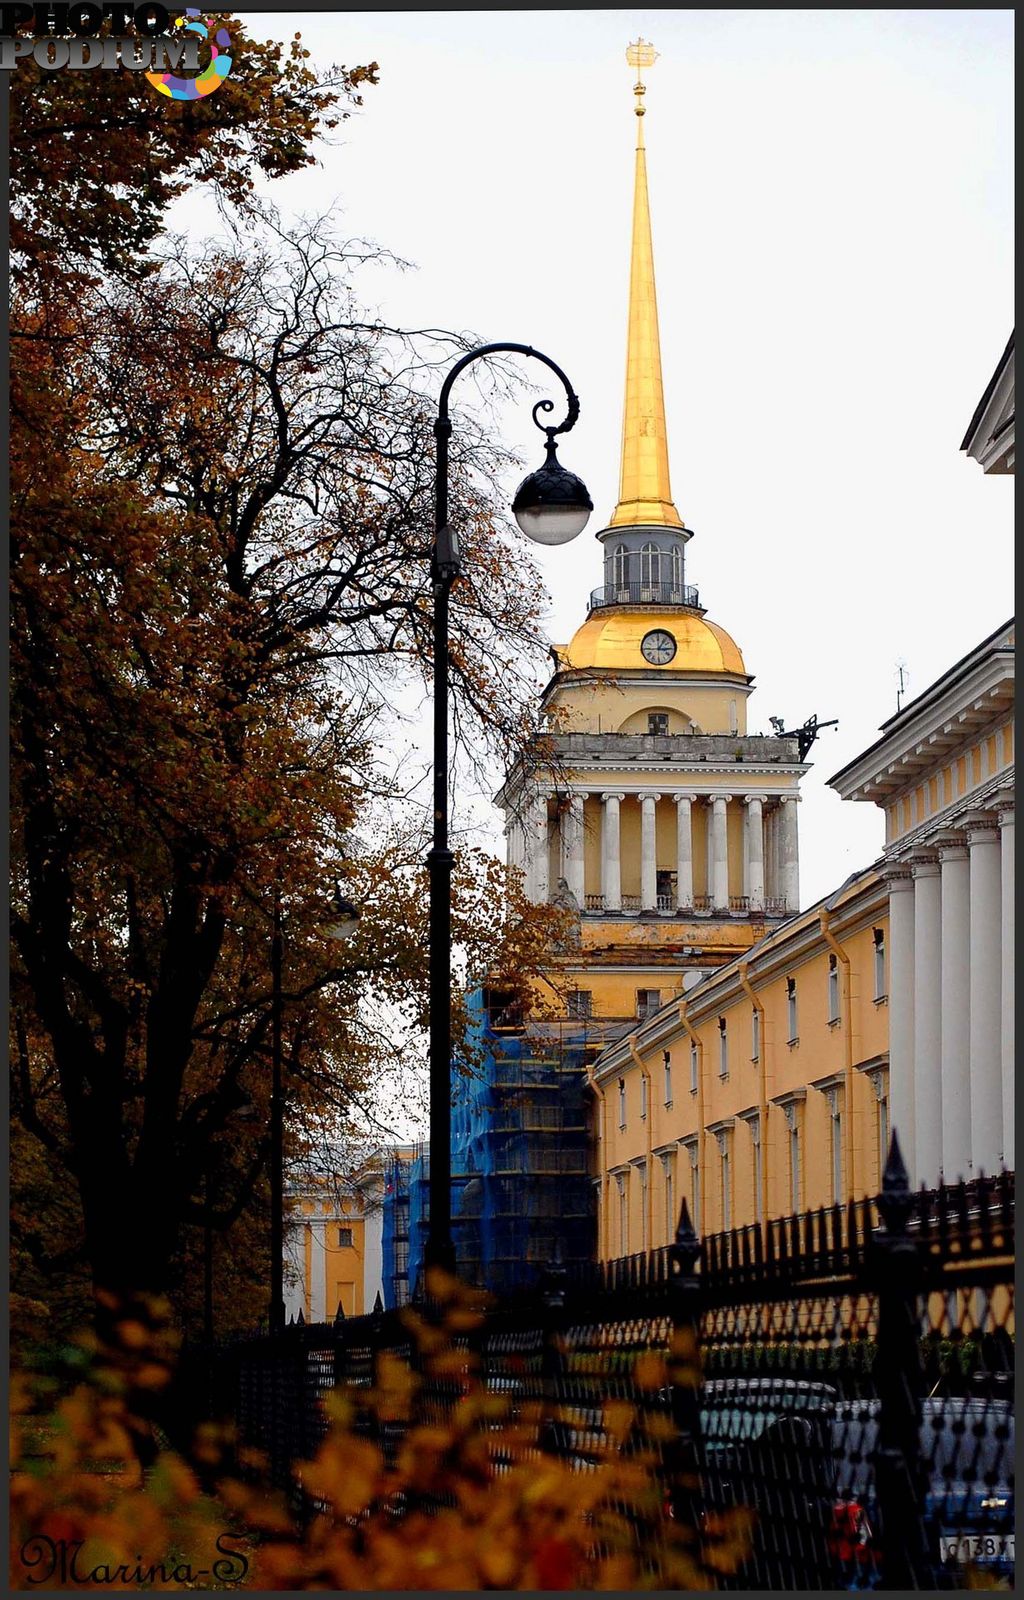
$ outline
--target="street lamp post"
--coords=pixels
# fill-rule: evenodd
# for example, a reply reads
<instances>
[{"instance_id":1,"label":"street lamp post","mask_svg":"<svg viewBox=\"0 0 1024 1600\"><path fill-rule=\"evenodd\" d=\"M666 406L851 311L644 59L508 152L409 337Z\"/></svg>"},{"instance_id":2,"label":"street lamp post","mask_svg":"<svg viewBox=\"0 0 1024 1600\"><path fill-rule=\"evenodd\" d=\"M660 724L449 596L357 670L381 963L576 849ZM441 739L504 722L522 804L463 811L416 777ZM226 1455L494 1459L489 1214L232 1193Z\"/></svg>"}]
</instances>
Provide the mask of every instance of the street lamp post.
<instances>
[{"instance_id":1,"label":"street lamp post","mask_svg":"<svg viewBox=\"0 0 1024 1600\"><path fill-rule=\"evenodd\" d=\"M555 409L552 400L543 400L533 407L533 420L546 436L546 462L521 483L511 506L522 531L536 542L553 546L567 542L581 533L593 506L583 481L557 463L555 437L571 429L579 416L579 402L561 368L540 352L523 344L498 343L481 346L461 357L449 371L441 390L436 421L435 537L432 558L434 693L433 716L433 839L426 861L429 877L429 1139L430 1143L429 1222L424 1265L454 1272L455 1255L451 1232L451 877L454 858L448 840L449 597L460 570L458 544L448 520L449 442L453 431L447 408L454 380L475 360L497 353L521 354L541 361L563 382L568 404L566 419L557 426L545 426L536 413Z\"/></svg>"}]
</instances>

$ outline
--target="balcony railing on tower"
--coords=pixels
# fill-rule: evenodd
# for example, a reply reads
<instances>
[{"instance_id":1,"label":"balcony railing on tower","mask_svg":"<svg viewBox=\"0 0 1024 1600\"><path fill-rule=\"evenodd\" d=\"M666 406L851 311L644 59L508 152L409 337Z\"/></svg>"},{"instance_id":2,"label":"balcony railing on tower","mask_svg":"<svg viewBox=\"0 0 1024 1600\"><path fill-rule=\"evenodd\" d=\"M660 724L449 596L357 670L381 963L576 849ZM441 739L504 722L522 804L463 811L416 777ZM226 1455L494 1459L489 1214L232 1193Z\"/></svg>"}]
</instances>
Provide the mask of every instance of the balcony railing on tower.
<instances>
[{"instance_id":1,"label":"balcony railing on tower","mask_svg":"<svg viewBox=\"0 0 1024 1600\"><path fill-rule=\"evenodd\" d=\"M619 604L635 605L639 604L680 605L699 609L699 594L696 586L679 584L668 581L652 581L648 582L629 582L602 586L592 591L590 598L590 609Z\"/></svg>"}]
</instances>

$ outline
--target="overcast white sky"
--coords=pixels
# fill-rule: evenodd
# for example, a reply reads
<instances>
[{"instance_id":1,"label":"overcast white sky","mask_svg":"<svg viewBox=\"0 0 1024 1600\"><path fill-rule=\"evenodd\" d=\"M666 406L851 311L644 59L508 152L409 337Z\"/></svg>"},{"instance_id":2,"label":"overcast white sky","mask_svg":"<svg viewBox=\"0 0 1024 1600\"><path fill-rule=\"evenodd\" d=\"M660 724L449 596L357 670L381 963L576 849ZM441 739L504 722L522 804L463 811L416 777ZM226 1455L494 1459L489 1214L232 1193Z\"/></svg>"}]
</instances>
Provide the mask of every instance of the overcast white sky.
<instances>
[{"instance_id":1,"label":"overcast white sky","mask_svg":"<svg viewBox=\"0 0 1024 1600\"><path fill-rule=\"evenodd\" d=\"M461 329L536 345L565 367L582 400L582 418L560 453L588 484L597 509L577 543L541 558L552 596L548 631L560 643L584 620L588 590L600 580L600 548L593 538L616 502L635 121L625 46L640 33L660 51L649 77L646 128L674 500L694 533L687 566L711 618L733 633L757 682L749 705L750 731L768 731L768 716L840 718L815 745L801 809L801 899L807 905L880 853L883 827L876 808L841 802L824 780L871 742L895 705L897 661L905 661L912 696L1011 614L1011 479L988 478L959 451L960 440L1012 328L1012 13L1007 10L633 10L251 15L253 33L284 39L300 28L317 64L380 62L380 81L314 170L271 186L284 213L321 211L337 200L347 232L371 236L418 265L412 274L377 274L368 290L390 321ZM524 404L504 415L505 439L539 461L538 441Z\"/></svg>"}]
</instances>

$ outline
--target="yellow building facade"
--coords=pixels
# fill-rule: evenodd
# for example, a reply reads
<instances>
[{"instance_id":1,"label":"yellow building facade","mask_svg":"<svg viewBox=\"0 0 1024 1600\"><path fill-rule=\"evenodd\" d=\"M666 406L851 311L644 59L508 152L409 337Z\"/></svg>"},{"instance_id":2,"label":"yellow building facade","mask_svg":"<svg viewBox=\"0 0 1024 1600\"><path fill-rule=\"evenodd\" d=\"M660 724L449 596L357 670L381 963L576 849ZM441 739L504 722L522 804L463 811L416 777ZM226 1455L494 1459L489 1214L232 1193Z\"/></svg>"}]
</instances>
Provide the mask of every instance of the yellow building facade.
<instances>
[{"instance_id":1,"label":"yellow building facade","mask_svg":"<svg viewBox=\"0 0 1024 1600\"><path fill-rule=\"evenodd\" d=\"M888 897L886 883L871 869L852 878L831 897L787 922L601 1053L589 1070L596 1106L598 1244L603 1259L636 1253L671 1242L684 1196L698 1231L706 1234L847 1199L877 1187L888 1141Z\"/></svg>"},{"instance_id":2,"label":"yellow building facade","mask_svg":"<svg viewBox=\"0 0 1024 1600\"><path fill-rule=\"evenodd\" d=\"M886 845L882 857L815 906L795 916L601 1051L588 1068L596 1105L595 1171L600 1255L609 1259L670 1243L683 1197L699 1232L712 1233L876 1193L891 1133L896 1129L914 1185L946 1183L1014 1167L1013 746L1014 623L997 630L882 726L882 738L829 781L846 799L874 801L886 816Z\"/></svg>"},{"instance_id":3,"label":"yellow building facade","mask_svg":"<svg viewBox=\"0 0 1024 1600\"><path fill-rule=\"evenodd\" d=\"M382 1178L379 1162L370 1162L352 1174L308 1175L299 1183L291 1185L286 1196L284 1285L286 1318L319 1323L333 1320L340 1313L347 1318L369 1311L382 1284L381 1241Z\"/></svg>"}]
</instances>

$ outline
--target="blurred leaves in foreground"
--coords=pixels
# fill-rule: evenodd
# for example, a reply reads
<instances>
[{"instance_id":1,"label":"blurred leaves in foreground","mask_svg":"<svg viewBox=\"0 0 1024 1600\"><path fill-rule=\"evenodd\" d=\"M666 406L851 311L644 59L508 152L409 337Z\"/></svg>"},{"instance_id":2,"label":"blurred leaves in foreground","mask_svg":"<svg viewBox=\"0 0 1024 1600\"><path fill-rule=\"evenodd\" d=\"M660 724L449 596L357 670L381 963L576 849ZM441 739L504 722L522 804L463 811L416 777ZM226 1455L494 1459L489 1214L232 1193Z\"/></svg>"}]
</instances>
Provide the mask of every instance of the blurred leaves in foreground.
<instances>
[{"instance_id":1,"label":"blurred leaves in foreground","mask_svg":"<svg viewBox=\"0 0 1024 1600\"><path fill-rule=\"evenodd\" d=\"M86 1334L66 1351L60 1372L16 1374L12 1391L12 1588L428 1590L561 1590L714 1589L717 1574L735 1572L749 1546L749 1517L740 1510L705 1531L698 1556L692 1532L673 1518L661 1468L662 1441L646 1436L622 1403L607 1407L605 1448L589 1466L561 1459L540 1447L551 1418L539 1403L513 1405L507 1396L488 1392L479 1375L472 1345L487 1312L486 1297L440 1275L431 1281L431 1305L406 1312L413 1360L382 1352L373 1389L334 1391L326 1396L327 1431L314 1460L296 1464L296 1492L287 1495L269 1485L266 1460L223 1424L204 1423L183 1452L170 1448L161 1427L159 1402L173 1375L173 1350L160 1304L110 1319L104 1340ZM652 1386L668 1376L649 1365Z\"/></svg>"}]
</instances>

